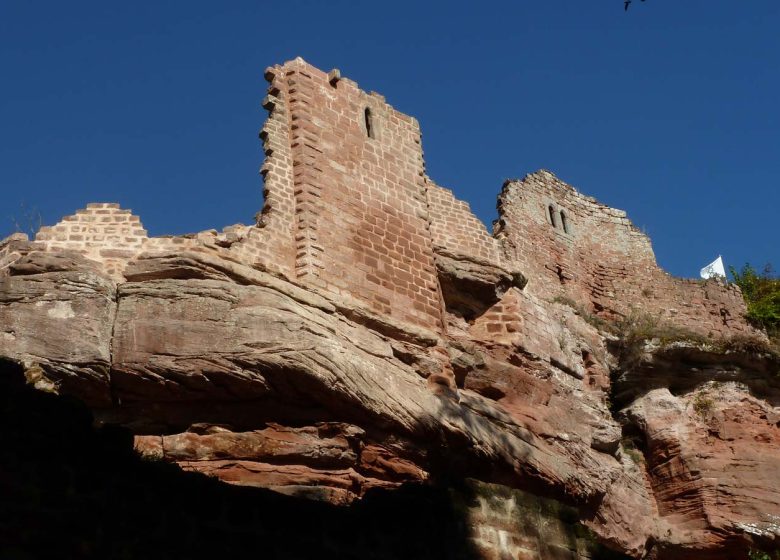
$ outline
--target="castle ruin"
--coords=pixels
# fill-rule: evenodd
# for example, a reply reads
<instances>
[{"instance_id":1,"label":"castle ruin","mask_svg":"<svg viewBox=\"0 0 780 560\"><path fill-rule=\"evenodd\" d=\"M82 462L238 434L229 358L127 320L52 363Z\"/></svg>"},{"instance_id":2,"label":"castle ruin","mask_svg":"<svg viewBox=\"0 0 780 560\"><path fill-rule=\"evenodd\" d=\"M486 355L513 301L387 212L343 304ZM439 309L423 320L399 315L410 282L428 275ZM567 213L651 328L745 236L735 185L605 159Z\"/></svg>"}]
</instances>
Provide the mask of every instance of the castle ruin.
<instances>
[{"instance_id":1,"label":"castle ruin","mask_svg":"<svg viewBox=\"0 0 780 560\"><path fill-rule=\"evenodd\" d=\"M422 531L444 558L563 558L571 560L602 558L593 551L604 546L622 555L609 557L727 560L760 546L769 549L780 535L780 379L778 357L759 344L768 339L748 324L740 288L719 281L674 278L658 266L649 239L624 214L581 194L546 170L505 182L498 198L498 215L490 234L466 204L426 175L419 124L334 70L328 74L298 59L266 69L268 118L261 131L265 203L253 223L185 235L150 237L139 217L115 203L91 203L30 239L22 233L0 240L0 365L4 402L40 403L0 407L13 431L26 426L10 456L27 457L38 441L38 423L26 424L23 415L59 401L45 392L73 396L90 410L77 415L85 433L94 426L120 426L133 435L123 440L122 458L138 454L233 484L342 507L404 486L451 497L454 517L425 513L418 501L392 498L398 509L399 553L384 558L432 558L408 553ZM243 533L251 554L278 536L271 523L291 528L294 536L277 542L284 557L320 557L324 522L355 514L341 547L355 557L373 556L375 543L387 544L387 525L360 510L329 510L314 517L311 532L298 523L307 506L297 500L289 518L256 493L241 493L251 507L231 510L247 523L234 525L224 502L214 508L227 533L216 533L199 495L171 504L159 487L128 486L128 502L139 489L143 519L162 518L166 541L181 555L183 541L168 534L230 535L216 538L220 551ZM97 504L97 542L126 544L111 532L125 510L112 483L106 493L118 513L88 495L83 508L63 506L63 519ZM40 464L16 469L25 489L28 471L40 473L47 489L57 477L60 455L46 448L53 438L72 443L56 420ZM10 531L42 542L62 533L86 543L66 522ZM373 535L367 555L355 552L355 534ZM168 532L169 520L191 514L185 530ZM632 338L631 320L654 325ZM52 508L73 486L51 493ZM467 481L454 495L448 481ZM297 556L308 545L317 556Z\"/></svg>"},{"instance_id":2,"label":"castle ruin","mask_svg":"<svg viewBox=\"0 0 780 560\"><path fill-rule=\"evenodd\" d=\"M116 204L93 203L51 227L42 227L31 246L19 233L0 243L0 266L18 258L19 251L67 249L81 252L119 280L128 264L142 254L185 251L206 252L275 273L295 283L364 305L378 314L439 334L448 329L465 329L491 337L518 337L532 300L564 299L606 319L624 316L636 307L674 325L708 336L722 336L748 331L741 294L735 286L672 277L657 266L649 238L631 224L624 212L604 206L543 170L504 184L498 203L499 214L491 236L466 204L426 175L418 120L394 109L377 93L366 93L336 70L326 73L299 58L267 69L268 92L262 103L270 114L260 134L265 154L262 170L265 203L252 226L237 225L186 236L149 237L139 218ZM469 263L492 266L496 274L490 278L470 276ZM484 292L478 305L464 302Z\"/></svg>"}]
</instances>

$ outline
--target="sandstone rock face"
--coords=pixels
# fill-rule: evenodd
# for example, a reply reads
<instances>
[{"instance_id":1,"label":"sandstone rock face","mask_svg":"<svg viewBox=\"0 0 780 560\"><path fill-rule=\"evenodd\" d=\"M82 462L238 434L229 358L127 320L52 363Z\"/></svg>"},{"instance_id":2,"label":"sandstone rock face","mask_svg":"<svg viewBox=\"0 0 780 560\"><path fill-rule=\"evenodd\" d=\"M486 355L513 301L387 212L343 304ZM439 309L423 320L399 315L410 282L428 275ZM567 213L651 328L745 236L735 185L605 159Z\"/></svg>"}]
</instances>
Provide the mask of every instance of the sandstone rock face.
<instances>
[{"instance_id":1,"label":"sandstone rock face","mask_svg":"<svg viewBox=\"0 0 780 560\"><path fill-rule=\"evenodd\" d=\"M492 341L467 333L443 341L413 330L399 337L402 324L383 328L383 320L369 321L344 303L240 264L198 254L145 256L127 268L128 281L117 285L80 260L33 251L7 270L2 290L5 331L3 353L26 364L29 380L44 389L75 395L91 405L99 422L123 424L136 432L136 451L233 484L256 486L336 504L350 504L371 489L430 483L443 475L476 476L552 496L579 508L579 519L611 547L637 558L649 553L661 558L711 553L714 559L744 547L746 534L768 543L776 538L779 497L777 493L780 413L769 402L752 396L747 385L706 383L732 371L728 363L742 362L741 377L752 384L764 378L764 398L771 401L773 378L761 375L770 365L756 357L751 371L746 355L716 356L691 347L681 359L682 349L648 350L644 362L624 372L617 387L633 386L631 402L622 412L623 429L607 407L610 368L618 368L601 333L565 304L524 303L528 323L535 312L548 326L541 332L518 331ZM483 514L473 536L483 549L520 550L523 537L509 532L491 534ZM695 355L704 363L688 376L689 393L674 397L659 379L678 379ZM629 457L620 440L625 430L642 434L644 461ZM451 369L454 387L430 381L444 363ZM76 337L57 323L66 319L84 335ZM446 348L446 360L435 351ZM527 557L547 557L538 551Z\"/></svg>"},{"instance_id":2,"label":"sandstone rock face","mask_svg":"<svg viewBox=\"0 0 780 560\"><path fill-rule=\"evenodd\" d=\"M210 421L246 428L258 421L314 422L329 418L365 426L367 434L353 437L362 445L382 444L386 432L410 440L412 449L431 445L464 450L475 461L546 482L555 481L563 492L585 502L602 495L619 472L619 463L596 448L617 447L619 429L612 419L603 427L609 412L594 396L589 420L573 421L555 412L561 406L573 406L582 391L567 373L557 373L546 385L543 401L548 408L539 408L533 416L523 413L522 396L511 394L515 406L499 407L494 405L495 391L482 390L487 396L468 389L468 373L462 389L431 390L426 379L394 355L393 339L345 317L333 303L297 292L293 286L275 285L261 273L234 265L233 272L266 284L249 286L229 281L167 278L169 261L160 258L155 280L123 283L119 289L111 374L115 398L125 406L171 402L177 410L188 409L189 418L171 420L147 414L140 420L182 429L202 420L199 402L224 401L251 404L253 418L233 418L229 408L222 415L216 410ZM504 361L491 361L488 371L501 377L495 382L527 386L525 371ZM425 356L429 349L407 345L407 351ZM151 259L143 260L146 272L152 269ZM586 463L588 475L577 473ZM390 448L384 452L394 460Z\"/></svg>"},{"instance_id":3,"label":"sandstone rock face","mask_svg":"<svg viewBox=\"0 0 780 560\"><path fill-rule=\"evenodd\" d=\"M41 388L75 394L93 406L111 406L108 370L111 360L110 346L116 306L116 286L107 278L99 273L96 266L79 255L34 253L10 266L8 272L11 276L3 280L0 296L0 354L29 364L28 377Z\"/></svg>"},{"instance_id":4,"label":"sandstone rock face","mask_svg":"<svg viewBox=\"0 0 780 560\"><path fill-rule=\"evenodd\" d=\"M780 464L780 425L776 409L751 395L747 386L739 383L712 381L676 397L666 389L656 389L647 393L624 411L628 424L639 429L643 436L647 475L657 504L659 526L667 531L667 541L657 547L657 558L687 558L695 554L703 558L719 558L736 557L741 549L740 537L745 534L752 535L760 542L776 543L780 533L780 487L776 484Z\"/></svg>"},{"instance_id":5,"label":"sandstone rock face","mask_svg":"<svg viewBox=\"0 0 780 560\"><path fill-rule=\"evenodd\" d=\"M377 492L399 493L418 487L445 489L467 536L471 558L606 558L605 545L619 558L739 558L750 549L773 550L780 542L780 367L777 357L761 351L765 338L746 323L740 294L732 287L675 280L656 267L649 241L618 211L601 206L545 172L505 184L495 235L489 235L464 204L424 175L417 122L391 108L382 99L297 60L268 70L270 117L264 128L266 204L256 224L178 237L149 238L138 217L110 203L93 204L40 233L33 242L17 235L0 243L0 356L22 365L28 384L46 392L77 397L91 408L97 426L121 426L132 433L137 454L240 487L256 487L353 511ZM686 342L622 332L615 325L646 303L645 312L685 333ZM644 276L659 281L663 294L639 283ZM369 112L375 118L370 135L360 122Z\"/></svg>"}]
</instances>

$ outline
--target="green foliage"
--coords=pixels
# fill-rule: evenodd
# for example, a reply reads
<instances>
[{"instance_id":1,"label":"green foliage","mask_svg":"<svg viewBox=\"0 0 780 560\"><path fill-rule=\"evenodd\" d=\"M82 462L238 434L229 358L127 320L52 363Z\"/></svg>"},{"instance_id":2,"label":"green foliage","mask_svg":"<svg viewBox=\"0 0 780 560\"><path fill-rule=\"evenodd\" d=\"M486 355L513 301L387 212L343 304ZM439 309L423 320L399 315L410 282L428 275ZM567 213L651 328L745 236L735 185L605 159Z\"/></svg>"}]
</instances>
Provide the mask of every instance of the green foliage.
<instances>
[{"instance_id":1,"label":"green foliage","mask_svg":"<svg viewBox=\"0 0 780 560\"><path fill-rule=\"evenodd\" d=\"M653 341L662 348L670 347L676 343L686 343L705 348L713 352L751 354L770 354L780 359L780 327L774 332L776 337L770 344L762 337L746 334L739 334L716 338L696 333L684 328L665 323L659 318L634 309L627 315L612 324L609 331L617 336L616 346L622 363L630 363L641 358L646 342Z\"/></svg>"},{"instance_id":2,"label":"green foliage","mask_svg":"<svg viewBox=\"0 0 780 560\"><path fill-rule=\"evenodd\" d=\"M751 549L748 554L748 560L780 560L780 551L775 551L773 555L763 551Z\"/></svg>"},{"instance_id":3,"label":"green foliage","mask_svg":"<svg viewBox=\"0 0 780 560\"><path fill-rule=\"evenodd\" d=\"M757 272L749 263L744 265L740 271L730 266L730 271L735 283L740 287L747 306L747 318L755 325L764 329L772 336L776 338L780 335L780 278L775 275L771 266L767 264L762 272Z\"/></svg>"},{"instance_id":4,"label":"green foliage","mask_svg":"<svg viewBox=\"0 0 780 560\"><path fill-rule=\"evenodd\" d=\"M639 448L635 440L635 437L630 437L624 436L621 441L625 454L636 464L639 465L643 464L646 461L642 452Z\"/></svg>"},{"instance_id":5,"label":"green foliage","mask_svg":"<svg viewBox=\"0 0 780 560\"><path fill-rule=\"evenodd\" d=\"M663 348L677 342L687 342L695 344L706 344L710 342L706 337L683 328L661 322L659 318L638 310L632 309L630 313L612 324L612 331L618 338L616 346L622 363L630 363L640 358L646 342L654 340Z\"/></svg>"},{"instance_id":6,"label":"green foliage","mask_svg":"<svg viewBox=\"0 0 780 560\"><path fill-rule=\"evenodd\" d=\"M698 393L695 397L693 401L693 407L696 413L702 418L707 418L712 411L714 404L713 400L707 394L703 393Z\"/></svg>"},{"instance_id":7,"label":"green foliage","mask_svg":"<svg viewBox=\"0 0 780 560\"><path fill-rule=\"evenodd\" d=\"M752 335L736 334L727 338L723 338L716 341L714 345L715 349L724 352L729 352L747 354L773 354L777 357L780 356L780 347L775 347L771 344L768 344L765 339Z\"/></svg>"}]
</instances>

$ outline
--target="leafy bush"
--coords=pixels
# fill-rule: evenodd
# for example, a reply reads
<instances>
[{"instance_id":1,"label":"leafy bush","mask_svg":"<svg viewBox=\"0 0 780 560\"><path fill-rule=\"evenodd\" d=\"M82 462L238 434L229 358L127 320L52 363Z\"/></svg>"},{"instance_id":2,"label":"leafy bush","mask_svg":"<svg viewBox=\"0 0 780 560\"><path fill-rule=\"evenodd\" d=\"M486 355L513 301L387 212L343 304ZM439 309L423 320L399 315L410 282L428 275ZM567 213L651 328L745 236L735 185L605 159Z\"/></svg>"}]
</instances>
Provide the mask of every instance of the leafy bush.
<instances>
[{"instance_id":1,"label":"leafy bush","mask_svg":"<svg viewBox=\"0 0 780 560\"><path fill-rule=\"evenodd\" d=\"M767 264L762 272L757 272L749 263L744 265L740 271L730 266L730 271L735 283L740 287L747 306L747 317L754 325L766 330L768 334L776 339L780 336L780 278L775 275L771 266Z\"/></svg>"},{"instance_id":2,"label":"leafy bush","mask_svg":"<svg viewBox=\"0 0 780 560\"><path fill-rule=\"evenodd\" d=\"M776 559L780 560L780 551L775 551L772 557L766 552L750 549L748 556L748 560L771 560Z\"/></svg>"}]
</instances>

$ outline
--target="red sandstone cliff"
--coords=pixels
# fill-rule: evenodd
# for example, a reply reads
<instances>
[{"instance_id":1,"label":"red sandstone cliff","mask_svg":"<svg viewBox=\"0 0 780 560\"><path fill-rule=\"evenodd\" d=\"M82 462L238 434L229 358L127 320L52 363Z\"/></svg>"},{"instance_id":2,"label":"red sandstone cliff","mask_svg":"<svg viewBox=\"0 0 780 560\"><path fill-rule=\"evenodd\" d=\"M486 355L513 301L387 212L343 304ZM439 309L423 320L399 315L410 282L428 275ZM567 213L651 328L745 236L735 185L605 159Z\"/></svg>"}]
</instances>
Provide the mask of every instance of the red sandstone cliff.
<instances>
[{"instance_id":1,"label":"red sandstone cliff","mask_svg":"<svg viewBox=\"0 0 780 560\"><path fill-rule=\"evenodd\" d=\"M475 554L483 558L598 558L594 543L572 528L584 524L601 544L632 558L746 558L748 549L780 549L780 361L762 349L763 335L746 324L741 294L734 286L673 278L657 267L649 240L621 212L604 206L543 171L503 185L494 235L490 235L462 202L425 176L418 123L334 72L326 74L298 59L267 70L269 119L263 128L265 205L255 224L188 236L149 238L137 217L113 204L92 204L39 233L33 242L18 234L0 243L0 356L22 363L28 383L42 391L76 396L90 407L98 424L130 428L138 453L231 483L349 507L372 491L470 478L481 490L463 513ZM561 523L559 506L575 513Z\"/></svg>"}]
</instances>

